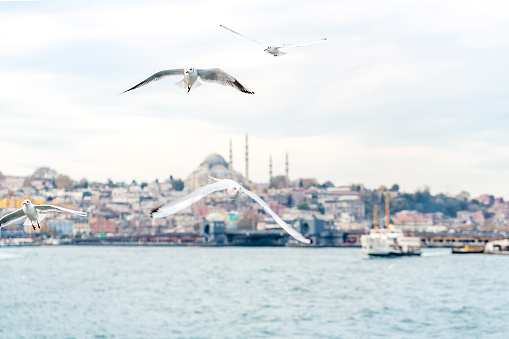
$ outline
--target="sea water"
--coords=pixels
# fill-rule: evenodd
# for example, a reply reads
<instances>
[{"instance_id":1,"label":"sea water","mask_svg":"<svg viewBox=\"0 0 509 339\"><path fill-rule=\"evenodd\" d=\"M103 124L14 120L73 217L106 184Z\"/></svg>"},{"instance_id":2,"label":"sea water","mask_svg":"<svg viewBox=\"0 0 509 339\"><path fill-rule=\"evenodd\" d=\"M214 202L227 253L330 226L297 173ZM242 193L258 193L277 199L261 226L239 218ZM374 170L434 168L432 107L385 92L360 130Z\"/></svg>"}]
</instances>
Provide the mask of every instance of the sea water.
<instances>
[{"instance_id":1,"label":"sea water","mask_svg":"<svg viewBox=\"0 0 509 339\"><path fill-rule=\"evenodd\" d=\"M0 249L0 337L93 338L251 338L256 337L331 338L500 338L509 336L509 256L475 254L469 255L452 255L448 249L433 250L424 249L421 257L378 258L371 259L364 256L360 248L208 247L146 247L57 246L53 247L25 247Z\"/></svg>"}]
</instances>

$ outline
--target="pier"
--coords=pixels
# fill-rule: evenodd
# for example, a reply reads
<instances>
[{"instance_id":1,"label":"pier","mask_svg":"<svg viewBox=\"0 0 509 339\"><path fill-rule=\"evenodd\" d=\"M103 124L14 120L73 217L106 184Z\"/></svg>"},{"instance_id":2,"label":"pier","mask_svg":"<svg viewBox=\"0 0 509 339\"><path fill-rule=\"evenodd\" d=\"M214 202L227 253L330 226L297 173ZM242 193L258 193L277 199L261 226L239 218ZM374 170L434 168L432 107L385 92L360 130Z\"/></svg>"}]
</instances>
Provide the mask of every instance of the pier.
<instances>
[{"instance_id":1,"label":"pier","mask_svg":"<svg viewBox=\"0 0 509 339\"><path fill-rule=\"evenodd\" d=\"M162 233L140 234L128 234L105 236L98 236L82 238L74 238L67 244L78 245L135 245L155 245L162 244L160 245L194 244L202 242L202 239L199 233L185 232L187 233Z\"/></svg>"},{"instance_id":2,"label":"pier","mask_svg":"<svg viewBox=\"0 0 509 339\"><path fill-rule=\"evenodd\" d=\"M282 230L227 230L221 227L203 224L199 232L166 233L162 232L100 236L68 239L60 242L64 244L83 245L189 245L216 246L276 246L299 245ZM453 248L465 246L482 246L494 240L501 239L492 235L466 234L453 235L447 234L414 233L410 235L421 238L421 247ZM346 232L340 230L323 230L319 233L307 233L306 235L313 239L313 244L305 246L326 247L352 247L360 246L360 236L366 233L359 230Z\"/></svg>"}]
</instances>

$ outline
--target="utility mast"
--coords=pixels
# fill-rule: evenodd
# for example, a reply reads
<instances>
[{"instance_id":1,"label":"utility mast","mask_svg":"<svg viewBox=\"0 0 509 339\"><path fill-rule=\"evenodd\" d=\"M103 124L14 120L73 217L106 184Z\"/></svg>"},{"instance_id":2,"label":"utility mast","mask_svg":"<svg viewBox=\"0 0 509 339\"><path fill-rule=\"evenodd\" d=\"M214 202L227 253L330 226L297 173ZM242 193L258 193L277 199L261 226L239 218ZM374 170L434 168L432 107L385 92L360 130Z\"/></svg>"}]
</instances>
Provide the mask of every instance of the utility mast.
<instances>
[{"instance_id":1,"label":"utility mast","mask_svg":"<svg viewBox=\"0 0 509 339\"><path fill-rule=\"evenodd\" d=\"M249 178L248 173L249 175L248 168L248 136L246 132L245 140L246 138L246 142L245 157L246 167L245 172L246 170L246 182L249 182Z\"/></svg>"},{"instance_id":2,"label":"utility mast","mask_svg":"<svg viewBox=\"0 0 509 339\"><path fill-rule=\"evenodd\" d=\"M272 156L270 156L269 161L269 186L271 182L273 177L272 170Z\"/></svg>"},{"instance_id":3,"label":"utility mast","mask_svg":"<svg viewBox=\"0 0 509 339\"><path fill-rule=\"evenodd\" d=\"M288 152L286 152L286 177L289 181L289 167Z\"/></svg>"},{"instance_id":4,"label":"utility mast","mask_svg":"<svg viewBox=\"0 0 509 339\"><path fill-rule=\"evenodd\" d=\"M230 170L233 170L232 159L232 141L230 137L230 145L229 160L229 164Z\"/></svg>"}]
</instances>

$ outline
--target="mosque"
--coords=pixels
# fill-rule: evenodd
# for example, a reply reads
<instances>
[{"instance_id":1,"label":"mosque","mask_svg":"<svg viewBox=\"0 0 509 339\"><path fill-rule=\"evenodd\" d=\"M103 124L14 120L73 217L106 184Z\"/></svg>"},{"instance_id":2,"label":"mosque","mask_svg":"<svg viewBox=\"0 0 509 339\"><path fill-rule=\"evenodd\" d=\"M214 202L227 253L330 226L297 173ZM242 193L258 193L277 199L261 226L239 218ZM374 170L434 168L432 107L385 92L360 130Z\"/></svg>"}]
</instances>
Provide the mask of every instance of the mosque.
<instances>
[{"instance_id":1,"label":"mosque","mask_svg":"<svg viewBox=\"0 0 509 339\"><path fill-rule=\"evenodd\" d=\"M232 179L244 186L249 186L249 173L248 171L249 165L248 138L246 134L245 159L245 177L240 172L233 170L232 161L232 142L230 139L230 147L229 162L227 162L221 155L214 153L207 156L203 161L184 181L184 185L191 190L194 190L202 186L214 182L209 176L220 179ZM272 171L272 157L270 157L269 170L269 182L273 179ZM288 154L286 154L286 178L288 178Z\"/></svg>"},{"instance_id":2,"label":"mosque","mask_svg":"<svg viewBox=\"0 0 509 339\"><path fill-rule=\"evenodd\" d=\"M231 163L226 162L224 158L220 155L214 153L207 156L204 160L184 181L185 187L189 187L192 191L202 186L214 182L207 176L211 176L220 179L231 179L236 181L245 186L247 183L243 175L239 172L233 170Z\"/></svg>"}]
</instances>

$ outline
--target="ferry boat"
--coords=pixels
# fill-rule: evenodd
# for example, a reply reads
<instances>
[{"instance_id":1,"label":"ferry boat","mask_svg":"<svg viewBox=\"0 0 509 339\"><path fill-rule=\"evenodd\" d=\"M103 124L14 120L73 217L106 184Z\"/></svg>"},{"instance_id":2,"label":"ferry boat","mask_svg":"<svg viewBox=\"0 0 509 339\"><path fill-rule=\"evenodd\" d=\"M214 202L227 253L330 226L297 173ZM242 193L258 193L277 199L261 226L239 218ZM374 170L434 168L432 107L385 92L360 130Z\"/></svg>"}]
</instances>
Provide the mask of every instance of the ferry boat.
<instances>
[{"instance_id":1,"label":"ferry boat","mask_svg":"<svg viewBox=\"0 0 509 339\"><path fill-rule=\"evenodd\" d=\"M473 246L465 245L467 246L457 247L452 249L452 253L455 254L475 254L484 253L484 246Z\"/></svg>"},{"instance_id":2,"label":"ferry boat","mask_svg":"<svg viewBox=\"0 0 509 339\"><path fill-rule=\"evenodd\" d=\"M484 253L491 254L502 254L509 255L509 239L500 239L498 240L490 241L485 245L485 249Z\"/></svg>"},{"instance_id":3,"label":"ferry boat","mask_svg":"<svg viewBox=\"0 0 509 339\"><path fill-rule=\"evenodd\" d=\"M387 191L386 198L386 206L385 229L377 230L377 205L374 206L374 226L369 235L362 235L360 239L362 247L364 253L371 256L396 256L419 255L421 254L421 241L419 237L407 236L402 230L393 228L389 223L389 196Z\"/></svg>"}]
</instances>

